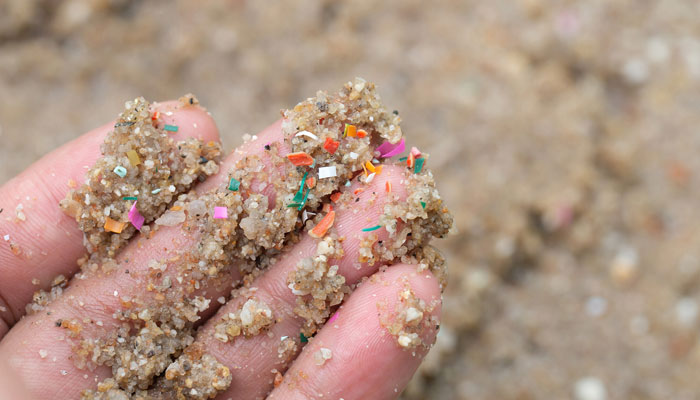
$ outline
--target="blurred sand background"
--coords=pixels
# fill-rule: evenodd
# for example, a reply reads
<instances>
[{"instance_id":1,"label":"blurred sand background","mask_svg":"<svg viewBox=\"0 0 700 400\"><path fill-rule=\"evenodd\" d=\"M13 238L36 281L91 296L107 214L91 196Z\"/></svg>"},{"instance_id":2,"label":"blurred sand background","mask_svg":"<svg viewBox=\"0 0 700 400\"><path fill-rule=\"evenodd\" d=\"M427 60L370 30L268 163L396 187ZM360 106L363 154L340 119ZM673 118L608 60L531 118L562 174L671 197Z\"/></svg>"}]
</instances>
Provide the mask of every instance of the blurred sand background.
<instances>
[{"instance_id":1,"label":"blurred sand background","mask_svg":"<svg viewBox=\"0 0 700 400\"><path fill-rule=\"evenodd\" d=\"M408 141L432 155L430 162L444 197L456 216L458 234L439 244L450 262L451 280L446 294L442 329L437 344L403 396L407 399L692 399L700 397L700 347L698 343L700 275L700 3L693 1L600 0L576 1L505 0L474 1L223 1L3 0L0 6L0 184L53 148L115 117L127 99L142 95L151 100L171 99L193 91L216 118L226 148L240 144L243 133L253 134L279 117L279 111L322 89L333 91L357 75L376 82L387 105L400 111Z\"/></svg>"}]
</instances>

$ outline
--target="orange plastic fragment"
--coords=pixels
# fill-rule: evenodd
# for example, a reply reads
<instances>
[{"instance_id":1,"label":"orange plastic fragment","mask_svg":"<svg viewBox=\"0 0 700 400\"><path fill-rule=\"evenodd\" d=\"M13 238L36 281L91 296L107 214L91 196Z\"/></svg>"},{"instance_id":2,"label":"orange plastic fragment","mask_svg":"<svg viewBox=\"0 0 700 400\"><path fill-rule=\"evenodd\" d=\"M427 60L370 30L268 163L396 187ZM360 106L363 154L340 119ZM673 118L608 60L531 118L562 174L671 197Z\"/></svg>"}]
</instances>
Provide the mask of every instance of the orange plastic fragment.
<instances>
[{"instance_id":1,"label":"orange plastic fragment","mask_svg":"<svg viewBox=\"0 0 700 400\"><path fill-rule=\"evenodd\" d=\"M152 116L151 119L154 121L158 120L159 116L160 116L160 112L159 111L155 111Z\"/></svg>"},{"instance_id":2,"label":"orange plastic fragment","mask_svg":"<svg viewBox=\"0 0 700 400\"><path fill-rule=\"evenodd\" d=\"M334 154L337 150L339 146L339 142L334 140L329 137L327 137L325 143L324 142L323 148L331 154Z\"/></svg>"},{"instance_id":3,"label":"orange plastic fragment","mask_svg":"<svg viewBox=\"0 0 700 400\"><path fill-rule=\"evenodd\" d=\"M415 163L415 158L413 154L409 154L408 158L407 159L407 165L409 168L413 168Z\"/></svg>"},{"instance_id":4,"label":"orange plastic fragment","mask_svg":"<svg viewBox=\"0 0 700 400\"><path fill-rule=\"evenodd\" d=\"M119 222L107 217L104 226L105 231L116 233L121 233L126 225L128 223L124 222Z\"/></svg>"},{"instance_id":5,"label":"orange plastic fragment","mask_svg":"<svg viewBox=\"0 0 700 400\"><path fill-rule=\"evenodd\" d=\"M353 195L358 195L358 194L363 192L366 190L363 188L357 188L353 193L355 194Z\"/></svg>"},{"instance_id":6,"label":"orange plastic fragment","mask_svg":"<svg viewBox=\"0 0 700 400\"><path fill-rule=\"evenodd\" d=\"M357 127L354 125L349 124L345 124L345 126L344 135L348 137L356 137L357 135Z\"/></svg>"},{"instance_id":7,"label":"orange plastic fragment","mask_svg":"<svg viewBox=\"0 0 700 400\"><path fill-rule=\"evenodd\" d=\"M367 136L367 131L361 129L357 131L357 137L359 138L363 138Z\"/></svg>"},{"instance_id":8,"label":"orange plastic fragment","mask_svg":"<svg viewBox=\"0 0 700 400\"><path fill-rule=\"evenodd\" d=\"M375 167L376 173L377 175L381 174L383 167L382 165L379 165Z\"/></svg>"},{"instance_id":9,"label":"orange plastic fragment","mask_svg":"<svg viewBox=\"0 0 700 400\"><path fill-rule=\"evenodd\" d=\"M293 165L298 166L308 166L313 165L314 161L311 156L304 152L298 152L294 153L291 153L286 156L291 161Z\"/></svg>"},{"instance_id":10,"label":"orange plastic fragment","mask_svg":"<svg viewBox=\"0 0 700 400\"><path fill-rule=\"evenodd\" d=\"M180 206L173 206L171 209L171 211L178 211L182 210L182 207Z\"/></svg>"},{"instance_id":11,"label":"orange plastic fragment","mask_svg":"<svg viewBox=\"0 0 700 400\"><path fill-rule=\"evenodd\" d=\"M371 173L375 173L376 172L376 168L375 167L370 161L366 161L365 165L367 170Z\"/></svg>"},{"instance_id":12,"label":"orange plastic fragment","mask_svg":"<svg viewBox=\"0 0 700 400\"><path fill-rule=\"evenodd\" d=\"M314 188L316 184L316 179L312 177L308 178L307 177L306 184L309 189L310 189Z\"/></svg>"},{"instance_id":13,"label":"orange plastic fragment","mask_svg":"<svg viewBox=\"0 0 700 400\"><path fill-rule=\"evenodd\" d=\"M392 186L391 182L387 181L386 184L386 191L387 193L391 193L392 189Z\"/></svg>"},{"instance_id":14,"label":"orange plastic fragment","mask_svg":"<svg viewBox=\"0 0 700 400\"><path fill-rule=\"evenodd\" d=\"M333 225L335 218L335 211L330 211L313 229L309 231L309 235L315 238L319 239L323 237Z\"/></svg>"},{"instance_id":15,"label":"orange plastic fragment","mask_svg":"<svg viewBox=\"0 0 700 400\"><path fill-rule=\"evenodd\" d=\"M342 193L338 191L338 192L333 193L330 197L330 198L333 203L337 203L340 198L342 194Z\"/></svg>"}]
</instances>

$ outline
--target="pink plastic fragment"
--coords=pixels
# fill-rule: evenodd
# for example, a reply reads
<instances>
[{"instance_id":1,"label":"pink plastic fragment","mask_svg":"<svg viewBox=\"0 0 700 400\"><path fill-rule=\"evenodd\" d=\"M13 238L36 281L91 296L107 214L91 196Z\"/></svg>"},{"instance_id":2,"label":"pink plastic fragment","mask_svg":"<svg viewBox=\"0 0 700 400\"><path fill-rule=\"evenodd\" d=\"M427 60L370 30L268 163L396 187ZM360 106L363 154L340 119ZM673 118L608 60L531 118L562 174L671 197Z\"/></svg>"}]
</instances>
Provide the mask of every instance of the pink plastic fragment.
<instances>
[{"instance_id":1,"label":"pink plastic fragment","mask_svg":"<svg viewBox=\"0 0 700 400\"><path fill-rule=\"evenodd\" d=\"M227 219L228 217L228 211L227 207L215 207L214 212L214 218L217 219Z\"/></svg>"},{"instance_id":2,"label":"pink plastic fragment","mask_svg":"<svg viewBox=\"0 0 700 400\"><path fill-rule=\"evenodd\" d=\"M130 221L136 229L140 231L144 223L145 219L140 213L136 207L137 202L134 202L128 214L128 217Z\"/></svg>"},{"instance_id":3,"label":"pink plastic fragment","mask_svg":"<svg viewBox=\"0 0 700 400\"><path fill-rule=\"evenodd\" d=\"M410 151L410 154L412 154L414 158L415 159L416 159L420 158L422 154L420 150L418 148L414 147L412 147Z\"/></svg>"},{"instance_id":4,"label":"pink plastic fragment","mask_svg":"<svg viewBox=\"0 0 700 400\"><path fill-rule=\"evenodd\" d=\"M330 324L336 321L338 317L338 312L337 312L328 320L328 324Z\"/></svg>"},{"instance_id":5,"label":"pink plastic fragment","mask_svg":"<svg viewBox=\"0 0 700 400\"><path fill-rule=\"evenodd\" d=\"M389 141L385 142L375 149L380 152L380 157L385 158L389 158L401 153L405 150L405 140L403 137L400 142L396 144L391 144Z\"/></svg>"}]
</instances>

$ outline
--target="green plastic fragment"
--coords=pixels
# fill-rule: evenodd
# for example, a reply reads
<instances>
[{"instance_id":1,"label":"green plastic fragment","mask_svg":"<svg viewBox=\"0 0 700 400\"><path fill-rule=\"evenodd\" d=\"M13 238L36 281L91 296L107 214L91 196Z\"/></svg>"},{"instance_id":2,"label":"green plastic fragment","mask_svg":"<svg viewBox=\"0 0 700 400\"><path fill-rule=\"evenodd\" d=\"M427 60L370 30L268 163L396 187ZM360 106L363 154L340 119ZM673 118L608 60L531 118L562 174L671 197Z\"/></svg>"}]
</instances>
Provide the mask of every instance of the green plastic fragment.
<instances>
[{"instance_id":1,"label":"green plastic fragment","mask_svg":"<svg viewBox=\"0 0 700 400\"><path fill-rule=\"evenodd\" d=\"M236 180L235 178L231 178L230 181L228 188L229 190L234 191L238 191L240 186L240 181Z\"/></svg>"},{"instance_id":2,"label":"green plastic fragment","mask_svg":"<svg viewBox=\"0 0 700 400\"><path fill-rule=\"evenodd\" d=\"M312 189L308 189L308 190L301 203L298 207L298 209L300 212L303 208L307 200L309 194L311 190Z\"/></svg>"},{"instance_id":3,"label":"green plastic fragment","mask_svg":"<svg viewBox=\"0 0 700 400\"><path fill-rule=\"evenodd\" d=\"M308 172L307 170L304 175L302 179L300 187L298 192L297 192L292 200L294 204L295 203L300 204L304 199L304 186Z\"/></svg>"},{"instance_id":4,"label":"green plastic fragment","mask_svg":"<svg viewBox=\"0 0 700 400\"><path fill-rule=\"evenodd\" d=\"M300 339L301 343L306 343L308 342L308 338L302 333L300 331Z\"/></svg>"},{"instance_id":5,"label":"green plastic fragment","mask_svg":"<svg viewBox=\"0 0 700 400\"><path fill-rule=\"evenodd\" d=\"M122 166L118 166L114 168L113 172L122 178L126 176L127 172L126 168L125 168Z\"/></svg>"},{"instance_id":6,"label":"green plastic fragment","mask_svg":"<svg viewBox=\"0 0 700 400\"><path fill-rule=\"evenodd\" d=\"M377 230L381 228L382 227L381 225L377 225L377 226L362 229L363 232L368 232Z\"/></svg>"},{"instance_id":7,"label":"green plastic fragment","mask_svg":"<svg viewBox=\"0 0 700 400\"><path fill-rule=\"evenodd\" d=\"M345 184L346 187L350 187L351 186L351 182L349 179Z\"/></svg>"},{"instance_id":8,"label":"green plastic fragment","mask_svg":"<svg viewBox=\"0 0 700 400\"><path fill-rule=\"evenodd\" d=\"M164 126L164 130L167 131L173 132L177 132L179 128L177 125L171 125L167 124Z\"/></svg>"},{"instance_id":9,"label":"green plastic fragment","mask_svg":"<svg viewBox=\"0 0 700 400\"><path fill-rule=\"evenodd\" d=\"M407 161L408 157L403 157L399 158L399 161L402 162Z\"/></svg>"},{"instance_id":10,"label":"green plastic fragment","mask_svg":"<svg viewBox=\"0 0 700 400\"><path fill-rule=\"evenodd\" d=\"M425 162L425 159L423 158L419 158L415 160L415 162L414 173L418 174L421 172Z\"/></svg>"},{"instance_id":11,"label":"green plastic fragment","mask_svg":"<svg viewBox=\"0 0 700 400\"><path fill-rule=\"evenodd\" d=\"M137 200L137 197L133 196L127 196L123 197L123 200Z\"/></svg>"}]
</instances>

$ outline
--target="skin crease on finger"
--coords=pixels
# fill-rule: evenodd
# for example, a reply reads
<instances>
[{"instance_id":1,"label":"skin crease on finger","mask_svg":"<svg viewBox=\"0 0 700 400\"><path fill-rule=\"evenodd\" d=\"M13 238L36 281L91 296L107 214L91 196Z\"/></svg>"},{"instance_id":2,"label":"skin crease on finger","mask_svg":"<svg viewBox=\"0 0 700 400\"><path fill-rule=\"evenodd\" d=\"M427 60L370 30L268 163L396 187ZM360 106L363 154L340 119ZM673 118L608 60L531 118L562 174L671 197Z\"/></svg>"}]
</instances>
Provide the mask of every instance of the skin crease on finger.
<instances>
[{"instance_id":1,"label":"skin crease on finger","mask_svg":"<svg viewBox=\"0 0 700 400\"><path fill-rule=\"evenodd\" d=\"M88 316L93 323L84 324L83 335L95 335L115 324L111 314L120 307L120 297L145 294L144 279L134 277L147 268L148 261L152 259L167 259L175 255L177 249L184 249L196 242L196 237L182 231L177 227L162 227L151 240L138 237L131 241L119 255L120 267L107 277L96 276L72 282L64 294L49 306L45 311L22 319L0 343L0 358L5 358L24 379L33 394L39 398L50 397L59 392L69 398L78 397L82 390L111 375L111 370L104 366L91 371L80 370L74 366L71 345L66 338L67 331L54 325L57 318L75 318L81 321ZM249 143L234 151L222 164L220 172L196 188L199 193L214 188L227 180L227 169L247 154L264 154L260 142ZM226 295L237 275L233 273L220 287L208 289L207 297L214 299L222 295ZM281 140L280 124L276 123L265 129L260 135L270 141ZM37 374L45 378L40 380L32 379ZM204 313L203 317L216 310L213 308ZM45 351L46 358L40 357L41 351ZM95 326L98 321L104 326ZM214 301L212 307L219 305Z\"/></svg>"},{"instance_id":2,"label":"skin crease on finger","mask_svg":"<svg viewBox=\"0 0 700 400\"><path fill-rule=\"evenodd\" d=\"M355 291L339 310L338 316L331 324L327 324L309 343L285 375L284 380L269 396L269 400L299 400L313 398L355 400L384 400L395 399L407 384L427 352L428 348L403 349L381 324L380 318L390 317L398 300L398 292L407 286L429 305L434 305L430 315L440 316L441 296L437 279L428 271L418 272L415 265L395 265L382 272L378 272ZM321 347L332 351L332 357L321 366L317 365L314 355ZM427 329L420 333L424 344L433 345L438 329Z\"/></svg>"},{"instance_id":3,"label":"skin crease on finger","mask_svg":"<svg viewBox=\"0 0 700 400\"><path fill-rule=\"evenodd\" d=\"M243 400L260 398L272 389L272 369L284 371L285 367L278 356L277 349L281 336L297 337L303 321L293 313L296 298L287 285L288 274L293 270L301 259L315 255L318 240L306 235L289 252L288 256L284 257L267 272L253 282L252 287L256 289L255 297L267 303L277 321L271 328L269 335L263 334L248 338L238 338L228 343L223 343L214 337L215 327L227 313L236 311L246 299L242 298L234 299L221 308L216 315L206 323L198 333L196 341L231 370L233 380L230 388L218 396L223 399L230 397ZM342 259L330 263L339 265L338 273L344 276L347 284L353 284L375 272L382 265L378 263L372 266L361 264L360 269L356 267L359 254L360 238L368 233L362 233L361 229L368 226L382 214L385 202L394 197L401 200L407 197L406 187L403 183L403 167L385 165L382 173L369 185L356 183L346 190L351 193L360 186L366 189L353 198L351 205L337 205L335 225L339 235L346 237L342 244L345 253ZM392 195L388 196L385 191L385 182L392 182L393 190ZM378 240L385 240L389 234L384 230L380 230ZM353 202L356 197L360 202Z\"/></svg>"},{"instance_id":4,"label":"skin crease on finger","mask_svg":"<svg viewBox=\"0 0 700 400\"><path fill-rule=\"evenodd\" d=\"M47 289L54 278L61 274L70 277L78 270L77 259L84 254L82 235L74 220L62 212L58 205L72 186L82 183L88 166L93 164L100 155L100 146L115 123L111 122L84 135L55 150L32 165L21 174L0 187L0 206L4 211L0 216L0 236L9 235L6 240L0 240L0 299L0 339L24 312L24 305L31 301L33 293L40 289ZM160 110L163 123L179 125L180 129L172 136L176 141L188 137L195 137L206 141L219 140L218 131L213 120L203 108L196 106L180 106L177 100L155 104L156 109ZM16 218L16 208L21 203L25 221ZM32 283L36 279L39 285ZM172 115L166 115L172 110Z\"/></svg>"}]
</instances>

